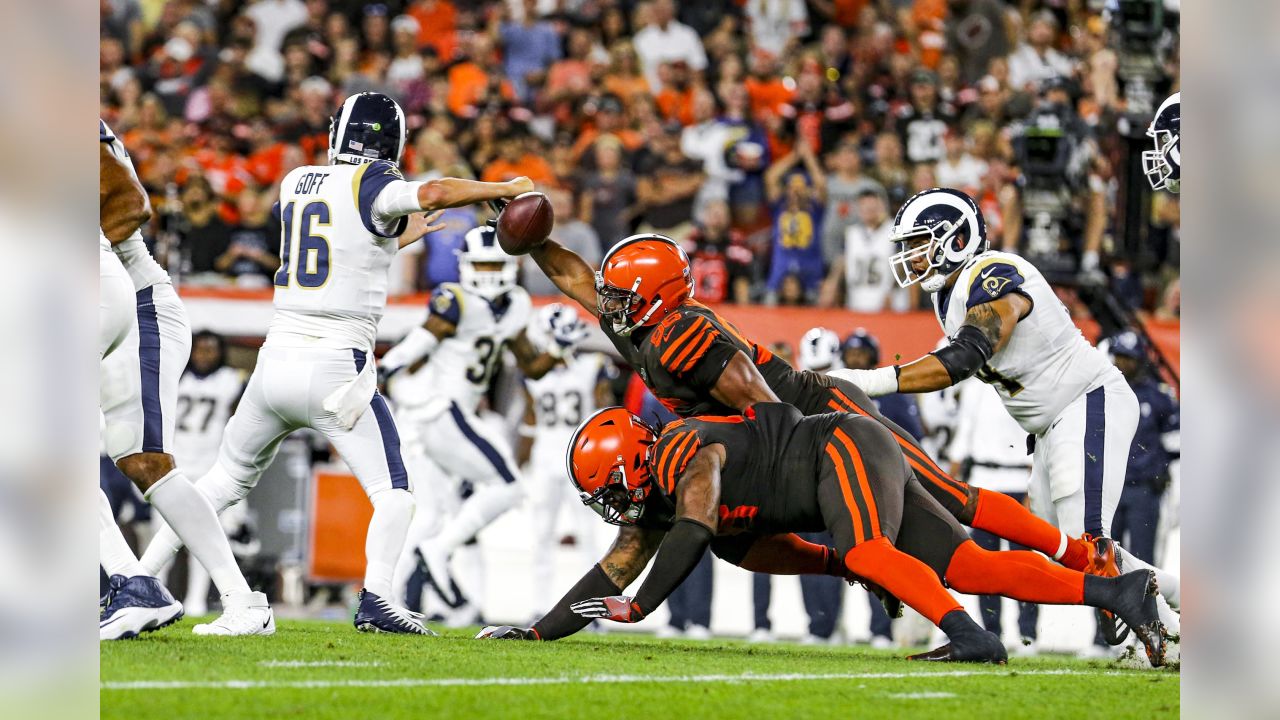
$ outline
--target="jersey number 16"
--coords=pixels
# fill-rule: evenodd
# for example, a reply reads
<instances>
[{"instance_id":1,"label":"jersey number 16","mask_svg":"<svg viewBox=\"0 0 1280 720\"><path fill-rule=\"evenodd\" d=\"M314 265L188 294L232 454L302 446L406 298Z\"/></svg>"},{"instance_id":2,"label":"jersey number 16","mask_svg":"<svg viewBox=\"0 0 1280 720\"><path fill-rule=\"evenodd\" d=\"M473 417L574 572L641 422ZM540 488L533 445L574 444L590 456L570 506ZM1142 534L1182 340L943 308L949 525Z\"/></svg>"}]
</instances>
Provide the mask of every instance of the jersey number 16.
<instances>
[{"instance_id":1,"label":"jersey number 16","mask_svg":"<svg viewBox=\"0 0 1280 720\"><path fill-rule=\"evenodd\" d=\"M293 276L298 286L304 288L318 288L324 285L329 275L330 248L327 238L313 233L315 225L330 226L330 209L324 201L314 201L306 205L299 214L298 245L293 253L294 217L295 202L291 201L281 211L282 238L281 247L281 264L274 278L275 287L286 287L290 285L290 267L293 266Z\"/></svg>"}]
</instances>

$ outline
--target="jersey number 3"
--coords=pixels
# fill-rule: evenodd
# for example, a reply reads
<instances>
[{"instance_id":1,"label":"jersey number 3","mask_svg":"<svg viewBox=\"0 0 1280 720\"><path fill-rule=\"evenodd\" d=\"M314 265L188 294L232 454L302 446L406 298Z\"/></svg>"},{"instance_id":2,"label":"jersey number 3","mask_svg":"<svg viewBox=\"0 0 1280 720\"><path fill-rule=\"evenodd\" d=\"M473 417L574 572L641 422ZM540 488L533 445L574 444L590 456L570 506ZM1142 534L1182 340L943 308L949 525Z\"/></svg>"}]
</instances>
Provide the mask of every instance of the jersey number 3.
<instances>
[{"instance_id":1,"label":"jersey number 3","mask_svg":"<svg viewBox=\"0 0 1280 720\"><path fill-rule=\"evenodd\" d=\"M329 275L330 247L327 238L313 233L315 225L330 226L330 209L324 201L315 201L306 205L299 215L298 242L296 252L293 252L294 220L295 202L290 201L281 211L282 240L281 245L281 264L274 278L275 287L286 287L290 285L290 268L292 262L294 279L300 288L318 288L324 285Z\"/></svg>"}]
</instances>

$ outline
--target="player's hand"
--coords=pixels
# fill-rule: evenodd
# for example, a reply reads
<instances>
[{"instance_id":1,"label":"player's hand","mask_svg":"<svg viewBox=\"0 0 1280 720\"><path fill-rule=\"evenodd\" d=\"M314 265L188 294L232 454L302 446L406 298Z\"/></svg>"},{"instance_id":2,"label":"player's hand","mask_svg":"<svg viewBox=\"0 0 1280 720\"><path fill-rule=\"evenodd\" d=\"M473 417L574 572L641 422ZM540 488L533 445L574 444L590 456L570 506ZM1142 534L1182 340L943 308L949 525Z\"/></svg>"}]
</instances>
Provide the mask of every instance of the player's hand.
<instances>
[{"instance_id":1,"label":"player's hand","mask_svg":"<svg viewBox=\"0 0 1280 720\"><path fill-rule=\"evenodd\" d=\"M638 622L646 616L630 596L620 595L595 598L578 602L571 605L570 610L583 617L598 619L605 619L617 622L626 623Z\"/></svg>"},{"instance_id":2,"label":"player's hand","mask_svg":"<svg viewBox=\"0 0 1280 720\"><path fill-rule=\"evenodd\" d=\"M447 223L440 223L439 220L444 210L437 210L431 213L412 213L407 216L408 220L405 230L400 237L401 248L418 240L429 233L441 230L447 227Z\"/></svg>"},{"instance_id":3,"label":"player's hand","mask_svg":"<svg viewBox=\"0 0 1280 720\"><path fill-rule=\"evenodd\" d=\"M534 191L535 187L533 181L524 175L510 180L508 184L512 190L509 197L513 197L525 193Z\"/></svg>"},{"instance_id":4,"label":"player's hand","mask_svg":"<svg viewBox=\"0 0 1280 720\"><path fill-rule=\"evenodd\" d=\"M486 626L474 639L522 640L538 640L538 634L531 629L522 628L506 625L501 626Z\"/></svg>"}]
</instances>

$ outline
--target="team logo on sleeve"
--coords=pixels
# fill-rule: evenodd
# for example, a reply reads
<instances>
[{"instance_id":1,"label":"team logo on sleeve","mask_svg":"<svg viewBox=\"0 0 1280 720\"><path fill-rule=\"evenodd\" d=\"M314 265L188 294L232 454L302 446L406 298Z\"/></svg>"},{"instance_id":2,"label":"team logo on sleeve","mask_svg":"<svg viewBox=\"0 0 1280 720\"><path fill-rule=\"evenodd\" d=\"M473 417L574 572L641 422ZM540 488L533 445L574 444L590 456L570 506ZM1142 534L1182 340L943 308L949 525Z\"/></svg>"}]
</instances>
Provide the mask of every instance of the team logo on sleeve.
<instances>
[{"instance_id":1,"label":"team logo on sleeve","mask_svg":"<svg viewBox=\"0 0 1280 720\"><path fill-rule=\"evenodd\" d=\"M982 283L983 288L992 298L1000 296L1002 291L1010 282L1009 278L997 276L983 278Z\"/></svg>"},{"instance_id":2,"label":"team logo on sleeve","mask_svg":"<svg viewBox=\"0 0 1280 720\"><path fill-rule=\"evenodd\" d=\"M450 309L453 299L451 293L446 291L435 296L432 301L433 308L437 314L444 314Z\"/></svg>"}]
</instances>

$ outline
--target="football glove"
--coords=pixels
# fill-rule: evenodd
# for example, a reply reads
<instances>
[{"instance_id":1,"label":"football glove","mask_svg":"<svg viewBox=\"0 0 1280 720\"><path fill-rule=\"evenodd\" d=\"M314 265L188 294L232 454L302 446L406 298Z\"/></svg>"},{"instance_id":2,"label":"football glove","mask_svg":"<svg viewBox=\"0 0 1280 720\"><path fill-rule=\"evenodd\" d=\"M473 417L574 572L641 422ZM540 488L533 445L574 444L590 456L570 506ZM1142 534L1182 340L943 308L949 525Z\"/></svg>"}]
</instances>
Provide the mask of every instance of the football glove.
<instances>
[{"instance_id":1,"label":"football glove","mask_svg":"<svg viewBox=\"0 0 1280 720\"><path fill-rule=\"evenodd\" d=\"M537 633L531 629L522 628L506 625L501 626L486 626L474 639L521 640L539 640Z\"/></svg>"},{"instance_id":2,"label":"football glove","mask_svg":"<svg viewBox=\"0 0 1280 720\"><path fill-rule=\"evenodd\" d=\"M618 595L613 596L594 598L572 604L570 608L573 612L583 617L609 620L624 623L631 623L638 622L644 618L645 614L631 596Z\"/></svg>"}]
</instances>

